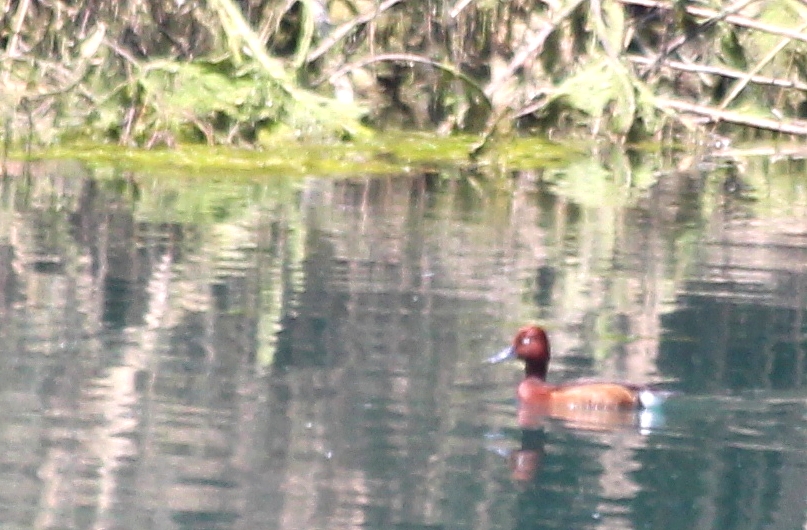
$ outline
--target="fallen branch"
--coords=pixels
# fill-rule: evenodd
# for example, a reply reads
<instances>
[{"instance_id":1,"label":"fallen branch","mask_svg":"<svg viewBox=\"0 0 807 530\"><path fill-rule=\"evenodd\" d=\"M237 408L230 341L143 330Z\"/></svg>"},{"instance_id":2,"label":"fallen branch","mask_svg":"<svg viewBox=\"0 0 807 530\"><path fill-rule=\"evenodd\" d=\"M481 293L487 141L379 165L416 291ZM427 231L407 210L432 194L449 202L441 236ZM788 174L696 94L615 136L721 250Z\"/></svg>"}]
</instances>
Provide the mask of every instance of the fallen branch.
<instances>
[{"instance_id":1,"label":"fallen branch","mask_svg":"<svg viewBox=\"0 0 807 530\"><path fill-rule=\"evenodd\" d=\"M654 102L661 108L697 114L708 118L714 121L721 121L794 135L807 136L807 122L798 120L791 120L787 121L768 118L750 116L739 112L719 109L667 98L657 97Z\"/></svg>"},{"instance_id":2,"label":"fallen branch","mask_svg":"<svg viewBox=\"0 0 807 530\"><path fill-rule=\"evenodd\" d=\"M249 50L250 54L263 68L287 93L294 95L295 88L282 62L276 58L269 55L264 44L245 19L239 6L232 0L211 0L210 7L216 12L232 53L233 60L238 63L242 53L242 46Z\"/></svg>"},{"instance_id":3,"label":"fallen branch","mask_svg":"<svg viewBox=\"0 0 807 530\"><path fill-rule=\"evenodd\" d=\"M799 32L797 29L788 29L778 26L761 22L741 15L730 14L724 17L725 21L737 26L753 29L780 36L785 37L804 42L807 42L807 34ZM674 7L672 3L663 2L655 0L618 0L621 4L640 6L673 11ZM685 5L686 11L692 15L706 18L710 18L720 17L720 12L710 9L698 7L691 5Z\"/></svg>"},{"instance_id":4,"label":"fallen branch","mask_svg":"<svg viewBox=\"0 0 807 530\"><path fill-rule=\"evenodd\" d=\"M735 14L744 9L747 5L756 0L740 0L733 3L713 16L708 18L699 24L698 33L704 33L719 22L726 20L730 16ZM690 36L686 33L677 37L671 42L664 46L660 52L651 68L652 72L656 70L661 62L667 58L690 40Z\"/></svg>"},{"instance_id":5,"label":"fallen branch","mask_svg":"<svg viewBox=\"0 0 807 530\"><path fill-rule=\"evenodd\" d=\"M714 158L734 158L765 157L773 160L780 159L803 159L807 158L807 146L797 143L781 144L777 143L774 145L762 145L751 147L726 148L717 150L710 152L710 156Z\"/></svg>"},{"instance_id":6,"label":"fallen branch","mask_svg":"<svg viewBox=\"0 0 807 530\"><path fill-rule=\"evenodd\" d=\"M356 69L378 62L391 62L414 63L425 64L443 71L462 81L472 88L479 94L486 108L490 110L492 106L490 101L482 88L472 79L455 67L449 64L441 63L425 57L413 54L397 53L390 53L371 56L349 64L344 66L329 76L328 80L331 84L338 78ZM322 82L316 82L315 86Z\"/></svg>"},{"instance_id":7,"label":"fallen branch","mask_svg":"<svg viewBox=\"0 0 807 530\"><path fill-rule=\"evenodd\" d=\"M761 60L742 78L733 86L731 91L725 96L720 105L720 109L725 109L739 94L747 85L752 77L760 71L775 58L777 54L783 50L786 46L792 42L792 39L786 37L781 39L779 43L771 49L767 55ZM807 23L799 27L800 32L807 28Z\"/></svg>"},{"instance_id":8,"label":"fallen branch","mask_svg":"<svg viewBox=\"0 0 807 530\"><path fill-rule=\"evenodd\" d=\"M677 61L664 61L662 65L674 70L697 73L717 75L728 78L737 79L745 78L747 74L741 71L729 68L695 64L690 64ZM802 91L807 91L807 83L778 78L774 78L756 75L750 76L750 81L757 84L772 86L783 88L789 88ZM646 57L633 55L627 56L628 60L634 63L644 65L652 65L654 60Z\"/></svg>"}]
</instances>

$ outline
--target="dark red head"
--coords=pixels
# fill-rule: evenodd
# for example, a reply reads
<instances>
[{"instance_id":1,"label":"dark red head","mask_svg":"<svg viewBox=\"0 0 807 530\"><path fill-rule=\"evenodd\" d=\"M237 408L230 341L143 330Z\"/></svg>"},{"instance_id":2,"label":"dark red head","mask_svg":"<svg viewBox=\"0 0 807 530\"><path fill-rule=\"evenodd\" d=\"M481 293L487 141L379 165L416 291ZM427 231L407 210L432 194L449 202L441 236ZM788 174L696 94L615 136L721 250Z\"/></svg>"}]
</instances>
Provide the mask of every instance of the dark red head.
<instances>
[{"instance_id":1,"label":"dark red head","mask_svg":"<svg viewBox=\"0 0 807 530\"><path fill-rule=\"evenodd\" d=\"M550 357L550 348L546 333L540 326L530 325L520 329L516 335L511 346L489 359L489 362L498 362L515 357L524 361L526 366L526 375L545 379Z\"/></svg>"},{"instance_id":2,"label":"dark red head","mask_svg":"<svg viewBox=\"0 0 807 530\"><path fill-rule=\"evenodd\" d=\"M515 356L523 360L541 360L548 364L550 356L550 351L548 339L545 331L540 327L532 325L521 328L516 335L513 341L513 348Z\"/></svg>"}]
</instances>

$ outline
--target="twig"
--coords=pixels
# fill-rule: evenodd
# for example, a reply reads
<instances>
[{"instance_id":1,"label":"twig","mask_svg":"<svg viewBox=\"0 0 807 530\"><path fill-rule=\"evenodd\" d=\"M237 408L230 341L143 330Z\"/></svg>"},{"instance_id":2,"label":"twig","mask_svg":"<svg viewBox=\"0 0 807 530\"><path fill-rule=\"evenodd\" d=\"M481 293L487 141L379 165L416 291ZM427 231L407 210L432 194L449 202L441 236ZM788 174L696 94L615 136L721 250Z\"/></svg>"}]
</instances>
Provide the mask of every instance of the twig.
<instances>
[{"instance_id":1,"label":"twig","mask_svg":"<svg viewBox=\"0 0 807 530\"><path fill-rule=\"evenodd\" d=\"M678 61L666 61L661 64L671 69L689 72L718 75L723 77L736 79L745 77L747 74L741 71L728 68L705 65L693 64L689 64ZM762 85L767 85L784 88L790 88L802 91L807 91L807 83L778 78L774 78L756 75L752 75L749 81ZM628 60L634 63L645 65L649 65L653 63L653 59L641 56L632 55L627 57Z\"/></svg>"},{"instance_id":2,"label":"twig","mask_svg":"<svg viewBox=\"0 0 807 530\"><path fill-rule=\"evenodd\" d=\"M452 18L457 18L459 15L473 0L460 0L450 9L449 16Z\"/></svg>"},{"instance_id":3,"label":"twig","mask_svg":"<svg viewBox=\"0 0 807 530\"><path fill-rule=\"evenodd\" d=\"M486 96L491 99L493 94L498 91L505 82L512 77L519 68L542 47L547 38L552 34L563 21L567 19L582 2L584 0L578 0L573 2L562 11L534 36L530 40L512 59L505 69L495 79L490 82L485 90Z\"/></svg>"},{"instance_id":4,"label":"twig","mask_svg":"<svg viewBox=\"0 0 807 530\"><path fill-rule=\"evenodd\" d=\"M117 43L110 39L104 38L103 43L115 53L119 56L124 59L136 68L141 68L140 62L134 55L127 50L117 44Z\"/></svg>"},{"instance_id":5,"label":"twig","mask_svg":"<svg viewBox=\"0 0 807 530\"><path fill-rule=\"evenodd\" d=\"M314 61L324 54L338 42L357 27L370 21L382 13L395 5L405 0L387 0L376 8L364 13L345 23L330 33L330 36L326 39L313 51L306 57L305 62L310 63Z\"/></svg>"},{"instance_id":6,"label":"twig","mask_svg":"<svg viewBox=\"0 0 807 530\"><path fill-rule=\"evenodd\" d=\"M7 46L7 55L10 57L15 57L17 52L17 43L20 39L20 35L25 18L30 5L30 0L23 0L19 5L15 16L13 32Z\"/></svg>"},{"instance_id":7,"label":"twig","mask_svg":"<svg viewBox=\"0 0 807 530\"><path fill-rule=\"evenodd\" d=\"M662 108L694 113L708 118L715 121L723 121L756 128L803 136L807 136L807 122L795 120L787 121L749 116L740 112L724 110L661 97L655 97L655 103Z\"/></svg>"}]
</instances>

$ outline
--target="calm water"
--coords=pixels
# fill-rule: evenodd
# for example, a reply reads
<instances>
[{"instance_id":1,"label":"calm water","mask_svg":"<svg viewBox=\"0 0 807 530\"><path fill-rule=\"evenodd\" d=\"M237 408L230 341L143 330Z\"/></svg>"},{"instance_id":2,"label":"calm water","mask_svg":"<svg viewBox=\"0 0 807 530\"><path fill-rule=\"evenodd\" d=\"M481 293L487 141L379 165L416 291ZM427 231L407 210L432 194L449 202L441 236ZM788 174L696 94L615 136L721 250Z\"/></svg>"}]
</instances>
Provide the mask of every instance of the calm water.
<instances>
[{"instance_id":1,"label":"calm water","mask_svg":"<svg viewBox=\"0 0 807 530\"><path fill-rule=\"evenodd\" d=\"M665 173L651 186L654 167L635 160L628 176L610 160L492 180L480 174L435 173L371 179L286 181L165 179L85 169L69 163L42 165L0 182L0 525L4 529L477 529L794 529L807 525L807 184L803 163L751 163L740 176L720 167ZM520 374L518 365L487 366L482 360L502 347L520 324L533 321L546 325L555 346L551 378L598 377L660 382L683 393L649 416L575 421L547 420L538 430L521 432L512 393Z\"/></svg>"}]
</instances>

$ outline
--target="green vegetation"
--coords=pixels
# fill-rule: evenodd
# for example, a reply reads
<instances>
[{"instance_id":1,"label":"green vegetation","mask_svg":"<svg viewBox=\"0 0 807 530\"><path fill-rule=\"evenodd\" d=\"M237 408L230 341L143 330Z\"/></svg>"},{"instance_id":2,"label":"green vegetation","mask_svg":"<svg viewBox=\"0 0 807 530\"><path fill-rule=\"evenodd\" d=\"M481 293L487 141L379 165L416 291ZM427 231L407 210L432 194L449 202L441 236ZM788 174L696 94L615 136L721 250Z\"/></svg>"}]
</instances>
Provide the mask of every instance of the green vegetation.
<instances>
[{"instance_id":1,"label":"green vegetation","mask_svg":"<svg viewBox=\"0 0 807 530\"><path fill-rule=\"evenodd\" d=\"M202 4L150 0L145 11L140 3L106 0L68 4L57 1L14 0L6 4L0 29L0 115L5 148L87 141L153 148L186 144L265 146L278 142L303 141L326 145L373 141L374 129L425 130L483 135L467 150L478 155L491 140L517 132L547 136L597 136L621 142L671 138L675 143L715 138L710 133L738 135L736 126L793 135L807 135L807 122L803 122L807 67L807 6L796 0L691 3L659 0L462 1L352 0L274 2L215 0Z\"/></svg>"},{"instance_id":2,"label":"green vegetation","mask_svg":"<svg viewBox=\"0 0 807 530\"><path fill-rule=\"evenodd\" d=\"M93 167L104 168L113 165L121 169L156 174L182 176L204 175L209 176L224 172L228 177L261 178L271 175L298 177L312 175L325 176L382 175L394 174L414 169L482 166L494 169L501 167L510 170L560 166L580 157L580 151L568 146L530 137L516 138L510 141L506 150L498 150L472 162L468 160L468 153L479 140L475 136L459 134L448 137L438 137L424 133L382 133L369 138L348 142L291 142L276 139L263 145L263 149L237 149L227 146L179 145L172 149L154 149L147 151L136 148L123 148L119 146L77 143L49 148L45 158L53 159L80 160Z\"/></svg>"}]
</instances>

